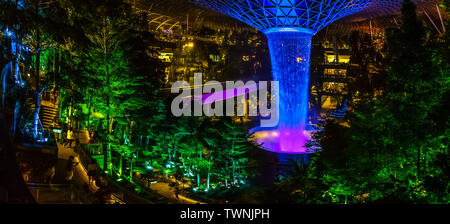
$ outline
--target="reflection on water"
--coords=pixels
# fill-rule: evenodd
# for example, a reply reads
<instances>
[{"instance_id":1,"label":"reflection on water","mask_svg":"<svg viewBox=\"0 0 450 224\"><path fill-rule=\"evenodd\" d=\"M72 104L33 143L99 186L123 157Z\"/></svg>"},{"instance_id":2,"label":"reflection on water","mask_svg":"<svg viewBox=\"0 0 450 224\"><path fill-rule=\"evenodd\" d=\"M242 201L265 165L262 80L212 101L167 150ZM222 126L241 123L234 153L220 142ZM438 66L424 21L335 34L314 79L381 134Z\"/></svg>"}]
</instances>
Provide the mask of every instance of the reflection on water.
<instances>
[{"instance_id":1,"label":"reflection on water","mask_svg":"<svg viewBox=\"0 0 450 224\"><path fill-rule=\"evenodd\" d=\"M308 141L311 140L311 131L301 130L294 130L296 129L288 130L287 129L281 130L262 130L254 129L252 131L253 135L252 137L255 142L261 145L262 148L266 150L278 153L295 154L306 154L310 153L305 146Z\"/></svg>"}]
</instances>

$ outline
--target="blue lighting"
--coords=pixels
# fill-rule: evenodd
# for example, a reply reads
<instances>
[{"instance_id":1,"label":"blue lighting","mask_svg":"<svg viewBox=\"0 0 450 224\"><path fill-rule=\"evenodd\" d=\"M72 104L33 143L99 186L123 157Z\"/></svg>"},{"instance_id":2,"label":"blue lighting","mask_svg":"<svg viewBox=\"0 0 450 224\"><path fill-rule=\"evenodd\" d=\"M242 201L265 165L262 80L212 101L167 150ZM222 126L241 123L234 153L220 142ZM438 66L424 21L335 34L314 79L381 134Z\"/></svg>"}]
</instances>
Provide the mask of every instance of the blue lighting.
<instances>
[{"instance_id":1,"label":"blue lighting","mask_svg":"<svg viewBox=\"0 0 450 224\"><path fill-rule=\"evenodd\" d=\"M278 127L268 135L268 138L260 139L256 140L263 145L263 147L272 151L286 153L306 153L304 146L309 138L305 133L307 122L307 118L309 79L309 71L310 57L311 41L313 34L310 32L289 31L284 29L280 31L272 30L266 34L268 42L272 66L273 80L279 82L279 104L280 106Z\"/></svg>"},{"instance_id":2,"label":"blue lighting","mask_svg":"<svg viewBox=\"0 0 450 224\"><path fill-rule=\"evenodd\" d=\"M274 28L269 28L261 31L263 32L263 33L267 35L267 34L277 32L299 32L304 33L312 35L311 36L315 34L315 31L310 29L305 28L291 27L276 27Z\"/></svg>"},{"instance_id":3,"label":"blue lighting","mask_svg":"<svg viewBox=\"0 0 450 224\"><path fill-rule=\"evenodd\" d=\"M265 148L272 151L286 153L307 153L304 145L310 138L307 129L307 115L309 87L309 73L311 42L312 36L327 25L343 17L356 13L368 5L371 0L194 0L199 4L211 9L231 16L261 31L267 36L272 66L273 80L279 82L279 102L280 108L278 126L270 131L257 129L253 129L260 133L260 137L255 140Z\"/></svg>"},{"instance_id":4,"label":"blue lighting","mask_svg":"<svg viewBox=\"0 0 450 224\"><path fill-rule=\"evenodd\" d=\"M280 27L300 27L318 31L325 27L329 24L343 17L356 13L369 4L370 0L193 0L199 4L216 11L221 12L237 19L261 31L269 28Z\"/></svg>"},{"instance_id":5,"label":"blue lighting","mask_svg":"<svg viewBox=\"0 0 450 224\"><path fill-rule=\"evenodd\" d=\"M273 32L267 34L267 38L269 46L272 68L273 77L274 81L279 81L280 90L279 95L279 102L280 108L278 129L288 130L299 129L304 130L306 126L307 111L308 103L309 71L311 42L312 34L300 32Z\"/></svg>"},{"instance_id":6,"label":"blue lighting","mask_svg":"<svg viewBox=\"0 0 450 224\"><path fill-rule=\"evenodd\" d=\"M12 37L13 36L13 32L11 31L7 28L6 27L5 33L7 37Z\"/></svg>"}]
</instances>

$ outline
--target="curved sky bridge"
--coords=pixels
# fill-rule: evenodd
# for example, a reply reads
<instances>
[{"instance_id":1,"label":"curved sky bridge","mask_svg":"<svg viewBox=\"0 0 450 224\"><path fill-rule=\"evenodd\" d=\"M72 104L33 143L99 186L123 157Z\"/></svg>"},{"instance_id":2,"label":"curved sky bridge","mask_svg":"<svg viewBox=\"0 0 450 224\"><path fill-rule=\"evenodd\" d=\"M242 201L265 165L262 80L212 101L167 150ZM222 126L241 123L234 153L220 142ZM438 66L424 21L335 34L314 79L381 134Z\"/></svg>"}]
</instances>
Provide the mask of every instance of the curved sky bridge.
<instances>
[{"instance_id":1,"label":"curved sky bridge","mask_svg":"<svg viewBox=\"0 0 450 224\"><path fill-rule=\"evenodd\" d=\"M308 132L310 128L308 122L308 111L309 73L312 36L332 23L343 24L351 24L358 22L369 21L371 34L373 26L377 25L374 21L379 19L383 22L386 16L397 16L400 9L402 0L267 0L192 0L188 2L179 1L185 9L177 8L177 4L169 0L165 3L159 3L169 8L176 9L174 13L185 13L186 19L186 29L189 29L189 13L194 12L194 24L198 21L213 21L212 17L204 17L214 11L224 16L222 21L228 21L238 20L260 31L266 35L270 52L273 80L279 82L279 90L274 97L278 100L279 109L277 123L272 126L261 126L259 130L254 130L264 135L260 138L262 146L271 151L282 153L308 153L305 145L310 138ZM211 103L228 96L235 97L236 90L230 89L218 94L202 95L202 103ZM439 34L441 31L425 8L430 7L434 1L415 0L418 6L418 11L422 10ZM443 26L442 16L439 7L434 3L436 7L436 13L439 17ZM266 139L267 130L271 133L272 139ZM185 96L185 99L190 100L199 96ZM193 2L200 7L190 6L189 2ZM206 12L200 11L202 7L207 8ZM393 17L393 21L397 24L397 20ZM349 29L342 29L343 33ZM214 30L220 30L216 26Z\"/></svg>"},{"instance_id":2,"label":"curved sky bridge","mask_svg":"<svg viewBox=\"0 0 450 224\"><path fill-rule=\"evenodd\" d=\"M255 85L250 84L246 85L245 84L241 87L232 88L228 89L226 87L226 82L220 82L221 86L223 87L221 91L216 91L213 93L202 93L202 89L206 87L211 86L211 84L194 85L186 86L185 89L191 91L192 95L185 97L183 101L187 103L188 101L197 100L201 100L202 104L209 104L237 97L246 94L254 92L258 90L258 83L255 83ZM165 88L161 91L167 92L171 92L171 88ZM201 94L194 94L198 92Z\"/></svg>"}]
</instances>

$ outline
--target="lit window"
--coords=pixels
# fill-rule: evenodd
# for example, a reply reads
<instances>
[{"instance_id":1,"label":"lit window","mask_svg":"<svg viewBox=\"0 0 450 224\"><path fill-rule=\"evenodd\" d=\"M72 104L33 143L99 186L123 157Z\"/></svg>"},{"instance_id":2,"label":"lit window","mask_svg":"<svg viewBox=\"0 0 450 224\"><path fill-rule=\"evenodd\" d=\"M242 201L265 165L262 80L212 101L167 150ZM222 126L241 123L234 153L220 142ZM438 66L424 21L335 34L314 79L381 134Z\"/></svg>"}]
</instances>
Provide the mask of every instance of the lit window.
<instances>
[{"instance_id":1,"label":"lit window","mask_svg":"<svg viewBox=\"0 0 450 224\"><path fill-rule=\"evenodd\" d=\"M331 63L336 62L336 56L334 55L327 55L327 62Z\"/></svg>"},{"instance_id":2,"label":"lit window","mask_svg":"<svg viewBox=\"0 0 450 224\"><path fill-rule=\"evenodd\" d=\"M298 63L301 63L306 61L306 59L299 57L297 57L296 60Z\"/></svg>"},{"instance_id":3,"label":"lit window","mask_svg":"<svg viewBox=\"0 0 450 224\"><path fill-rule=\"evenodd\" d=\"M161 54L157 57L164 62L171 62L173 55L173 53L159 53Z\"/></svg>"},{"instance_id":4,"label":"lit window","mask_svg":"<svg viewBox=\"0 0 450 224\"><path fill-rule=\"evenodd\" d=\"M210 59L214 62L219 62L220 60L220 56L218 55L211 55L213 54L209 55Z\"/></svg>"},{"instance_id":5,"label":"lit window","mask_svg":"<svg viewBox=\"0 0 450 224\"><path fill-rule=\"evenodd\" d=\"M342 63L349 63L350 57L349 55L339 55L339 62Z\"/></svg>"}]
</instances>

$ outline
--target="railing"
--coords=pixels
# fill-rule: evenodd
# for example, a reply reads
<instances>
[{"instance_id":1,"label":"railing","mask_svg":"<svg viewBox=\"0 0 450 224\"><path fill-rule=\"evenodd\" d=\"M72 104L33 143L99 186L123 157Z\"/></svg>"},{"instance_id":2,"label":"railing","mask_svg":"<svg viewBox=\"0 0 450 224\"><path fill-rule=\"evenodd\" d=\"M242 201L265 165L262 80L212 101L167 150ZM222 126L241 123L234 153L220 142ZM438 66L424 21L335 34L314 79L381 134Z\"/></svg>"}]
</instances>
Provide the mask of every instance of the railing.
<instances>
[{"instance_id":1,"label":"railing","mask_svg":"<svg viewBox=\"0 0 450 224\"><path fill-rule=\"evenodd\" d=\"M72 185L66 184L51 184L31 183L27 183L27 185L36 202L46 204L44 203L49 203L53 204L58 203L80 203L80 195Z\"/></svg>"},{"instance_id":2,"label":"railing","mask_svg":"<svg viewBox=\"0 0 450 224\"><path fill-rule=\"evenodd\" d=\"M123 194L122 192L120 196L119 196L113 193L111 196L111 198L115 203L120 204L126 204L123 200Z\"/></svg>"}]
</instances>

